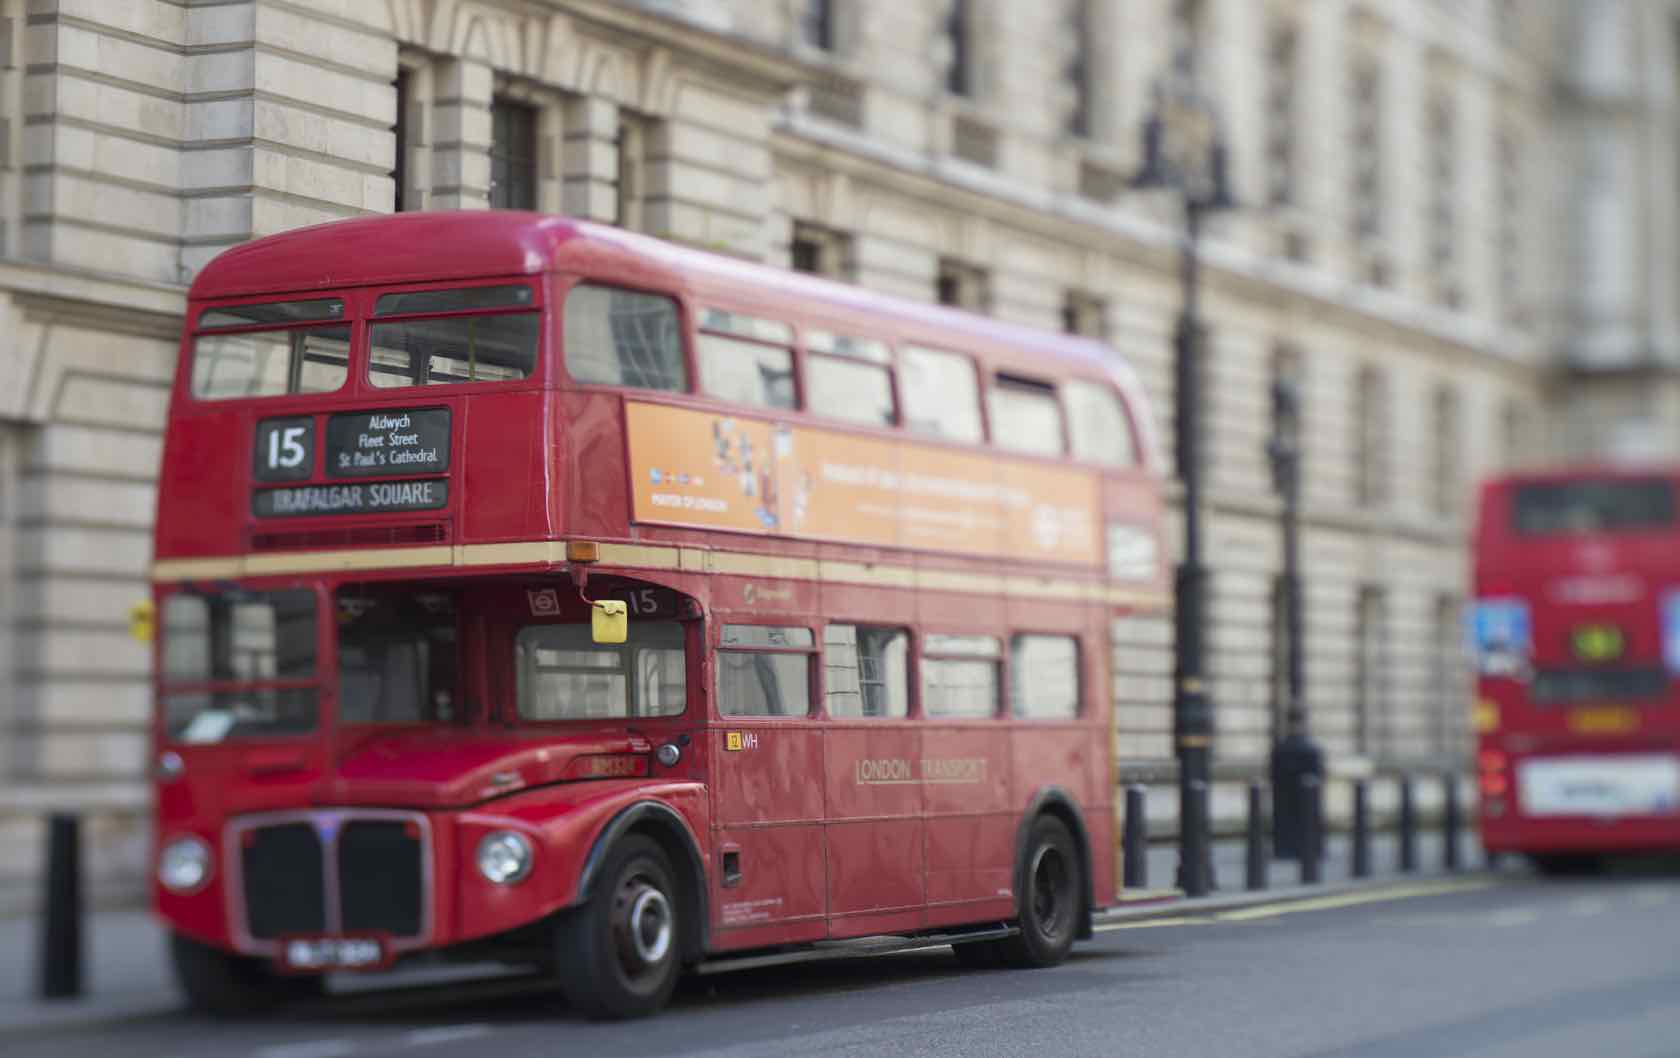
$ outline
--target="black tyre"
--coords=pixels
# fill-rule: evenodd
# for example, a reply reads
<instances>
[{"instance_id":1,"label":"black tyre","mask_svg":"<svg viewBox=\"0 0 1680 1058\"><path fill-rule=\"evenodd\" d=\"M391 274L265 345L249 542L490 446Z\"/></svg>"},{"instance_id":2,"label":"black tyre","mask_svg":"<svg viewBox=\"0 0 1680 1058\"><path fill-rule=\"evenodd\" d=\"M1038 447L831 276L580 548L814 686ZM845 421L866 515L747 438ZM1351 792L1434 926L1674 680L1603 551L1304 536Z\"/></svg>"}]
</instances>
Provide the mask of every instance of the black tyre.
<instances>
[{"instance_id":1,"label":"black tyre","mask_svg":"<svg viewBox=\"0 0 1680 1058\"><path fill-rule=\"evenodd\" d=\"M171 936L171 954L177 979L193 1010L219 1018L249 1017L269 1012L286 1003L320 997L324 991L324 979L318 976L295 976L276 974L266 960L225 952L176 933Z\"/></svg>"},{"instance_id":2,"label":"black tyre","mask_svg":"<svg viewBox=\"0 0 1680 1058\"><path fill-rule=\"evenodd\" d=\"M605 860L589 902L565 914L556 924L556 960L561 991L576 1010L592 1018L615 1019L645 1016L659 1011L668 1001L681 970L681 932L673 873L664 851L652 840L636 834L618 843Z\"/></svg>"},{"instance_id":3,"label":"black tyre","mask_svg":"<svg viewBox=\"0 0 1680 1058\"><path fill-rule=\"evenodd\" d=\"M954 955L958 963L969 969L994 969L1002 965L1003 955L998 941L975 941L977 942L957 943L952 945Z\"/></svg>"},{"instance_id":4,"label":"black tyre","mask_svg":"<svg viewBox=\"0 0 1680 1058\"><path fill-rule=\"evenodd\" d=\"M1086 888L1075 842L1066 825L1052 816L1041 816L1032 824L1018 876L1019 934L998 943L1003 961L1012 966L1031 968L1057 965L1065 959L1075 938Z\"/></svg>"}]
</instances>

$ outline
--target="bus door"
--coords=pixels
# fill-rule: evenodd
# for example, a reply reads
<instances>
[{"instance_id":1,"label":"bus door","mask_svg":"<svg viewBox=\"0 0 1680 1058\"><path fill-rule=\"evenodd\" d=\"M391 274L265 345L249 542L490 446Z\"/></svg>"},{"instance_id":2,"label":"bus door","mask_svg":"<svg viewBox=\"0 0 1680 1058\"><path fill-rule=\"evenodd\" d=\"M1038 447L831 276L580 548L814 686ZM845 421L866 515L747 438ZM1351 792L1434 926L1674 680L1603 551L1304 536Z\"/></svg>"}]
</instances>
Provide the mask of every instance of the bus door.
<instances>
[{"instance_id":1,"label":"bus door","mask_svg":"<svg viewBox=\"0 0 1680 1058\"><path fill-rule=\"evenodd\" d=\"M716 715L710 737L713 838L714 945L726 949L818 939L825 935L826 860L823 828L822 727L811 714L816 658L814 630L798 624L751 623L726 615L719 618L714 659Z\"/></svg>"}]
</instances>

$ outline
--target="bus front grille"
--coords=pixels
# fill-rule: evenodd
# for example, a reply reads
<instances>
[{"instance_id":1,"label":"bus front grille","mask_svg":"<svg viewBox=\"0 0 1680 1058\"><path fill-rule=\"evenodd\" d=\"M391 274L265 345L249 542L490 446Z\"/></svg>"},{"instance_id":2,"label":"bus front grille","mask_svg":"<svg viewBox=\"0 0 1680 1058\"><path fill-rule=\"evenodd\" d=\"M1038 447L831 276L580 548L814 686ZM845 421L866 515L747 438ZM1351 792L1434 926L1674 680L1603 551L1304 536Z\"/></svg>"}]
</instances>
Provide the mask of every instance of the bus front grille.
<instances>
[{"instance_id":1,"label":"bus front grille","mask_svg":"<svg viewBox=\"0 0 1680 1058\"><path fill-rule=\"evenodd\" d=\"M226 835L231 868L239 876L228 889L237 948L248 953L273 955L284 938L329 935L381 935L397 952L426 945L430 932L430 826L424 814L392 810L327 809L267 814L234 820Z\"/></svg>"},{"instance_id":2,"label":"bus front grille","mask_svg":"<svg viewBox=\"0 0 1680 1058\"><path fill-rule=\"evenodd\" d=\"M326 903L323 885L324 848L314 826L307 822L293 822L246 831L242 843L240 863L251 937L269 940L292 934L320 934L327 929Z\"/></svg>"},{"instance_id":3,"label":"bus front grille","mask_svg":"<svg viewBox=\"0 0 1680 1058\"><path fill-rule=\"evenodd\" d=\"M400 937L410 937L419 934L422 920L422 845L417 825L393 820L354 820L346 824L339 837L337 861L343 928L346 933L378 932Z\"/></svg>"}]
</instances>

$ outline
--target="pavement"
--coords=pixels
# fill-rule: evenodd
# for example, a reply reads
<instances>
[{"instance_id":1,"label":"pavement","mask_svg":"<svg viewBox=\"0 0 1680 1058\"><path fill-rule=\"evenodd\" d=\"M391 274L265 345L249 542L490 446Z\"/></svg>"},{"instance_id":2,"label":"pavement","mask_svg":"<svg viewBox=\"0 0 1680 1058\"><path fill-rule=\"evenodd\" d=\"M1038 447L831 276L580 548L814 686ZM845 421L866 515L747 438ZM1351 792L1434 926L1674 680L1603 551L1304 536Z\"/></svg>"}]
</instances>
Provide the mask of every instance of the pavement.
<instances>
[{"instance_id":1,"label":"pavement","mask_svg":"<svg viewBox=\"0 0 1680 1058\"><path fill-rule=\"evenodd\" d=\"M32 917L0 918L0 1049L6 1051L4 1042L180 1016L184 1002L172 979L164 929L144 910L109 910L90 914L84 922L84 995L71 999L43 1000L37 997L40 922ZM1220 889L1206 898L1187 900L1173 888L1177 853L1172 845L1154 845L1149 849L1148 888L1128 891L1122 904L1103 919L1109 922L1165 919L1329 896L1400 880L1398 844L1393 835L1377 835L1373 841L1373 878L1359 882L1350 878L1351 852L1346 836L1335 835L1328 842L1320 886L1301 886L1298 864L1274 860L1269 866L1269 888L1258 893L1244 890L1246 853L1241 841L1219 841L1214 844L1214 874ZM419 966L375 976L338 975L329 983L333 994L358 993L368 997L426 989L443 981L492 982L515 975L502 967ZM1442 874L1443 848L1438 832L1425 832L1418 835L1418 877ZM1461 862L1468 868L1478 867L1473 836L1462 835Z\"/></svg>"}]
</instances>

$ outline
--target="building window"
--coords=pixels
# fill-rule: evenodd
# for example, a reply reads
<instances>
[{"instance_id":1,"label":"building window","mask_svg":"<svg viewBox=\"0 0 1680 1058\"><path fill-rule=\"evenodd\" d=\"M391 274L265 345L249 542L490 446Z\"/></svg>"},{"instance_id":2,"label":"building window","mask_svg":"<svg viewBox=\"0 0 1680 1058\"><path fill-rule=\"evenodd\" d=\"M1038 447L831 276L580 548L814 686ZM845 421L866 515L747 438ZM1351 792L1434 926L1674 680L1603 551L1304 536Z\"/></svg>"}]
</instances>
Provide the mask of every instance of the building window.
<instances>
[{"instance_id":1,"label":"building window","mask_svg":"<svg viewBox=\"0 0 1680 1058\"><path fill-rule=\"evenodd\" d=\"M492 103L491 184L489 202L491 208L532 210L537 207L537 133L538 111L535 107L498 96Z\"/></svg>"},{"instance_id":2,"label":"building window","mask_svg":"<svg viewBox=\"0 0 1680 1058\"><path fill-rule=\"evenodd\" d=\"M1297 35L1293 26L1279 22L1272 27L1269 40L1266 88L1266 143L1268 174L1268 198L1273 205L1289 205L1295 200L1295 172L1296 144L1295 139L1296 101Z\"/></svg>"},{"instance_id":3,"label":"building window","mask_svg":"<svg viewBox=\"0 0 1680 1058\"><path fill-rule=\"evenodd\" d=\"M790 246L790 263L793 270L845 281L854 280L853 247L852 237L847 233L802 221L795 221Z\"/></svg>"},{"instance_id":4,"label":"building window","mask_svg":"<svg viewBox=\"0 0 1680 1058\"><path fill-rule=\"evenodd\" d=\"M616 181L614 224L632 230L646 230L645 204L647 193L649 121L638 115L621 112L616 139L617 177Z\"/></svg>"},{"instance_id":5,"label":"building window","mask_svg":"<svg viewBox=\"0 0 1680 1058\"><path fill-rule=\"evenodd\" d=\"M937 298L940 304L982 313L989 312L991 299L989 273L983 268L953 259L946 258L940 260L937 281Z\"/></svg>"},{"instance_id":6,"label":"building window","mask_svg":"<svg viewBox=\"0 0 1680 1058\"><path fill-rule=\"evenodd\" d=\"M801 0L799 7L799 24L800 38L806 46L825 51L833 51L835 42L833 5L827 0Z\"/></svg>"},{"instance_id":7,"label":"building window","mask_svg":"<svg viewBox=\"0 0 1680 1058\"><path fill-rule=\"evenodd\" d=\"M1354 416L1355 488L1356 502L1363 507L1376 507L1385 504L1389 495L1389 419L1387 382L1379 368L1368 366L1360 369L1357 377Z\"/></svg>"},{"instance_id":8,"label":"building window","mask_svg":"<svg viewBox=\"0 0 1680 1058\"><path fill-rule=\"evenodd\" d=\"M1434 279L1436 300L1447 307L1458 308L1461 296L1457 280L1456 238L1458 220L1456 216L1457 164L1455 145L1456 127L1450 93L1444 90L1436 93L1429 105L1427 118L1430 191L1430 203L1428 223L1430 268Z\"/></svg>"},{"instance_id":9,"label":"building window","mask_svg":"<svg viewBox=\"0 0 1680 1058\"><path fill-rule=\"evenodd\" d=\"M973 95L971 40L972 30L968 0L949 0L950 4L944 28L944 35L949 51L949 64L946 71L946 89L950 94L966 97Z\"/></svg>"},{"instance_id":10,"label":"building window","mask_svg":"<svg viewBox=\"0 0 1680 1058\"><path fill-rule=\"evenodd\" d=\"M1092 52L1093 30L1090 0L1069 0L1066 25L1068 62L1065 76L1071 95L1071 109L1068 113L1066 128L1069 135L1081 138L1090 138L1093 126L1094 90L1093 78L1095 74Z\"/></svg>"},{"instance_id":11,"label":"building window","mask_svg":"<svg viewBox=\"0 0 1680 1058\"><path fill-rule=\"evenodd\" d=\"M1079 290L1068 290L1065 295L1062 313L1062 328L1065 333L1106 341L1108 308L1105 300L1093 294Z\"/></svg>"},{"instance_id":12,"label":"building window","mask_svg":"<svg viewBox=\"0 0 1680 1058\"><path fill-rule=\"evenodd\" d=\"M1386 632L1387 603L1385 590L1375 586L1363 586L1358 591L1356 607L1355 652L1355 750L1363 754L1375 754L1386 748L1378 742L1388 723Z\"/></svg>"},{"instance_id":13,"label":"building window","mask_svg":"<svg viewBox=\"0 0 1680 1058\"><path fill-rule=\"evenodd\" d=\"M1372 59L1362 58L1355 62L1351 75L1350 137L1352 228L1353 239L1362 242L1375 239L1382 234L1382 198L1381 75L1377 64Z\"/></svg>"},{"instance_id":14,"label":"building window","mask_svg":"<svg viewBox=\"0 0 1680 1058\"><path fill-rule=\"evenodd\" d=\"M1498 278L1501 309L1507 322L1520 322L1522 311L1522 257L1523 251L1521 231L1522 195L1522 152L1514 133L1507 129L1499 131L1496 145L1497 189L1499 205L1497 227Z\"/></svg>"},{"instance_id":15,"label":"building window","mask_svg":"<svg viewBox=\"0 0 1680 1058\"><path fill-rule=\"evenodd\" d=\"M394 186L393 211L400 212L418 207L418 203L411 202L408 190L409 174L408 157L411 133L412 73L406 69L399 71L394 84L396 100L395 105L394 144L394 167L391 174Z\"/></svg>"},{"instance_id":16,"label":"building window","mask_svg":"<svg viewBox=\"0 0 1680 1058\"><path fill-rule=\"evenodd\" d=\"M1463 453L1461 413L1459 397L1454 389L1446 384L1436 388L1433 400L1433 442L1435 446L1435 456L1433 470L1434 507L1437 514L1450 517L1459 513L1463 485L1461 474Z\"/></svg>"}]
</instances>

